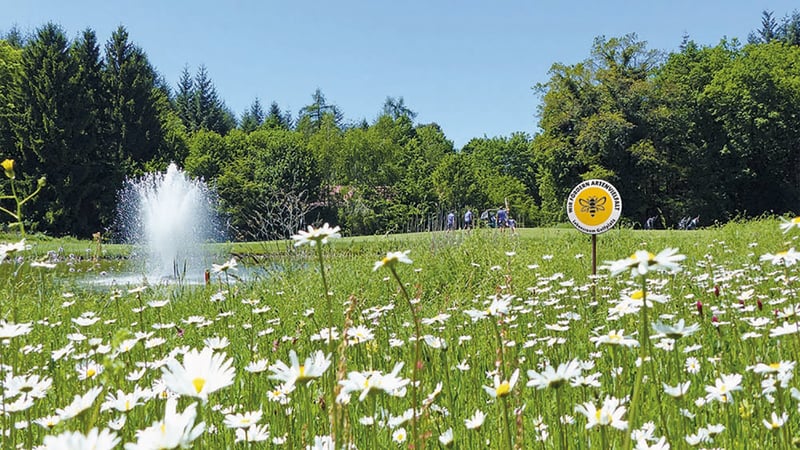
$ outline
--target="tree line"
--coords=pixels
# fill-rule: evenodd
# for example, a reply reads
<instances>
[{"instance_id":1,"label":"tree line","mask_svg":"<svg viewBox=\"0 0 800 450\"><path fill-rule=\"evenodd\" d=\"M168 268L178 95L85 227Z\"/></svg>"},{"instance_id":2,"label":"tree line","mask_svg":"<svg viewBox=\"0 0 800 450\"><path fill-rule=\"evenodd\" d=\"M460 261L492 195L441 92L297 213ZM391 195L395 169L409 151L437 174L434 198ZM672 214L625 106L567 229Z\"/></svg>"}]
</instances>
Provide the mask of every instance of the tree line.
<instances>
[{"instance_id":1,"label":"tree line","mask_svg":"<svg viewBox=\"0 0 800 450\"><path fill-rule=\"evenodd\" d=\"M171 161L215 187L232 239L263 239L284 237L304 224L326 219L354 235L431 228L446 211L480 210L508 205L518 221L530 225L548 225L565 220L564 202L571 188L584 179L603 178L613 183L623 196L623 218L633 225L655 215L662 226L673 226L679 217L700 215L704 223L736 217L796 210L800 194L800 15L796 12L779 20L767 11L746 44L724 38L715 46L700 46L686 36L678 51L667 54L651 49L635 35L595 39L587 59L572 65L553 63L547 81L534 87L540 96L537 133L475 138L457 150L436 123L421 124L402 97L388 97L373 120L348 121L341 109L317 89L296 115L273 102L266 109L257 98L239 118L223 103L204 65L192 73L187 66L172 88L149 62L146 53L131 41L124 27L119 27L103 45L90 28L71 41L60 26L49 22L27 37L13 29L0 40L0 156L17 160L20 181L33 187L40 176L47 176L48 184L26 213L30 228L58 235L88 236L100 230L113 230L117 195L126 178L165 168Z\"/></svg>"}]
</instances>

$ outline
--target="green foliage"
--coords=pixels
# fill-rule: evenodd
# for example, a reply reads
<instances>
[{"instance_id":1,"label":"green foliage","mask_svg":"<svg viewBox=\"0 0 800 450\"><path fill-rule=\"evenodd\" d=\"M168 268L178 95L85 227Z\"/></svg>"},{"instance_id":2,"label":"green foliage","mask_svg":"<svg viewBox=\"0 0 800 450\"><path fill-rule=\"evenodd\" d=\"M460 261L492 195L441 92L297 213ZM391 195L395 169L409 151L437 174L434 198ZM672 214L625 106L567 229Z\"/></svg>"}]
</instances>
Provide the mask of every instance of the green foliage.
<instances>
[{"instance_id":1,"label":"green foliage","mask_svg":"<svg viewBox=\"0 0 800 450\"><path fill-rule=\"evenodd\" d=\"M725 139L718 151L732 162L727 174L729 184L726 190L732 194L731 201L736 205L746 205L748 210L754 213L769 211L786 211L796 207L800 199L800 175L796 169L800 161L797 145L800 139L797 119L800 115L800 47L775 42L768 44L746 46L738 57L716 75L700 98L721 126Z\"/></svg>"},{"instance_id":2,"label":"green foliage","mask_svg":"<svg viewBox=\"0 0 800 450\"><path fill-rule=\"evenodd\" d=\"M234 115L227 108L219 96L205 66L200 65L193 79L187 67L184 67L178 86L178 90L175 100L175 105L178 115L186 129L192 132L203 130L210 131L224 135L237 126Z\"/></svg>"},{"instance_id":3,"label":"green foliage","mask_svg":"<svg viewBox=\"0 0 800 450\"><path fill-rule=\"evenodd\" d=\"M701 215L710 222L729 218L740 212L759 214L769 211L789 211L798 203L797 152L796 100L800 94L796 68L800 63L797 47L775 42L740 47L736 41L723 41L715 47L699 48L694 42L686 40L679 51L664 60L631 35L622 38L596 39L590 59L574 66L552 65L550 81L537 87L543 95L540 123L543 132L534 138L533 147L541 216L544 221L563 221L563 202L570 189L582 179L603 178L615 184L624 199L624 215L635 222L656 214L669 226L685 215Z\"/></svg>"},{"instance_id":4,"label":"green foliage","mask_svg":"<svg viewBox=\"0 0 800 450\"><path fill-rule=\"evenodd\" d=\"M223 137L212 131L202 130L192 134L187 143L189 149L184 164L186 171L193 176L209 180L216 179L221 173L223 168L231 159Z\"/></svg>"},{"instance_id":5,"label":"green foliage","mask_svg":"<svg viewBox=\"0 0 800 450\"><path fill-rule=\"evenodd\" d=\"M322 129L323 125L323 121L327 116L332 121L336 127L341 127L343 120L343 114L339 107L334 104L329 104L321 90L318 87L312 96L313 103L302 108L299 113L299 117L297 126L297 130L306 135L312 134Z\"/></svg>"},{"instance_id":6,"label":"green foliage","mask_svg":"<svg viewBox=\"0 0 800 450\"><path fill-rule=\"evenodd\" d=\"M387 96L383 108L383 114L396 120L402 117L406 117L411 120L415 120L417 113L409 109L405 104L404 98L402 96L396 99L390 96Z\"/></svg>"},{"instance_id":7,"label":"green foliage","mask_svg":"<svg viewBox=\"0 0 800 450\"><path fill-rule=\"evenodd\" d=\"M116 158L109 160L108 149L110 134L104 134L109 120L106 114L106 88L102 81L102 66L99 60L99 49L93 32L87 30L71 49L62 30L52 23L41 28L22 52L22 70L18 89L19 120L14 122L19 151L19 163L27 177L22 182L31 190L39 176L45 176L50 181L34 204L30 215L33 224L38 224L40 229L52 232L85 235L100 228L101 221L109 218L112 214L115 186L121 186L121 175L124 169Z\"/></svg>"},{"instance_id":8,"label":"green foliage","mask_svg":"<svg viewBox=\"0 0 800 450\"><path fill-rule=\"evenodd\" d=\"M624 199L623 220L634 225L656 214L662 226L673 226L680 217L701 215L704 223L771 212L795 211L800 198L798 106L800 98L800 12L779 17L766 10L748 45L742 47L736 39L703 48L685 36L679 51L664 56L634 35L595 38L586 60L570 65L553 63L546 82L539 84L538 133L471 139L459 152L437 124L415 124L417 114L401 97L387 96L376 119L346 122L342 110L317 89L295 118L273 101L265 111L257 98L238 123L217 92L205 65L192 74L185 66L173 94L123 27L116 29L103 47L89 28L71 42L56 24L48 24L26 39L14 28L0 42L0 152L18 161L21 170L20 189L33 189L39 175L47 176L49 182L26 215L29 227L53 233L86 236L112 225L117 191L125 177L165 168L171 161L184 165L188 172L224 189L225 208L240 236L285 236L292 227L316 221L336 221L345 232L373 234L394 230L414 231L439 227L444 210L485 209L508 203L520 224L563 223L565 198L578 181L601 177L615 184ZM265 225L281 203L296 220Z\"/></svg>"},{"instance_id":9,"label":"green foliage","mask_svg":"<svg viewBox=\"0 0 800 450\"><path fill-rule=\"evenodd\" d=\"M246 132L251 132L256 130L264 122L265 114L258 98L256 98L248 111L243 114L240 124L240 129Z\"/></svg>"},{"instance_id":10,"label":"green foliage","mask_svg":"<svg viewBox=\"0 0 800 450\"><path fill-rule=\"evenodd\" d=\"M780 22L776 19L773 11L763 10L761 20L761 27L748 35L748 42L752 44L756 44L776 42L781 42L795 46L800 45L800 13L796 10L782 18Z\"/></svg>"},{"instance_id":11,"label":"green foliage","mask_svg":"<svg viewBox=\"0 0 800 450\"><path fill-rule=\"evenodd\" d=\"M471 205L485 205L489 200L480 183L485 179L481 174L478 166L470 155L459 153L445 156L436 168L431 176L431 180L437 195L444 207L449 209L460 208Z\"/></svg>"},{"instance_id":12,"label":"green foliage","mask_svg":"<svg viewBox=\"0 0 800 450\"><path fill-rule=\"evenodd\" d=\"M19 109L16 105L17 98L17 86L21 76L22 72L21 60L22 50L14 46L6 40L0 40L0 148L8 151L15 148L15 141L13 127L14 120L18 120Z\"/></svg>"},{"instance_id":13,"label":"green foliage","mask_svg":"<svg viewBox=\"0 0 800 450\"><path fill-rule=\"evenodd\" d=\"M224 163L218 166L220 173L216 178L218 191L224 211L231 217L231 225L240 236L268 238L283 237L296 231L296 227L285 227L287 216L300 215L298 219L302 223L304 212L294 211L308 207L307 203L320 196L321 176L312 152L308 148L302 135L298 132L280 129L263 129L246 135L244 151L235 153L235 157L225 158ZM237 135L233 133L226 138L226 142L237 140ZM233 147L229 144L222 147Z\"/></svg>"},{"instance_id":14,"label":"green foliage","mask_svg":"<svg viewBox=\"0 0 800 450\"><path fill-rule=\"evenodd\" d=\"M158 155L158 148L161 143L162 133L157 104L158 94L155 83L156 75L145 54L140 48L128 41L128 32L121 26L112 35L105 48L105 70L103 74L105 86L108 92L108 111L110 123L110 150L125 166L125 173L138 175L144 172L144 164Z\"/></svg>"}]
</instances>

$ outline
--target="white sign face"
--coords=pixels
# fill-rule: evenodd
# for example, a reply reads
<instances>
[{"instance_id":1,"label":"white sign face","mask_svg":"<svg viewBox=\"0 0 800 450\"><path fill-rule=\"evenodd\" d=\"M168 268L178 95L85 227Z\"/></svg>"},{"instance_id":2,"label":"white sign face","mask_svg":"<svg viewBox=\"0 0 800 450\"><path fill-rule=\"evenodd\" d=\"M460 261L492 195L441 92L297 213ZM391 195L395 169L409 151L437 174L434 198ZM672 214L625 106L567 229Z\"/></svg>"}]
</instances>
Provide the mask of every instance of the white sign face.
<instances>
[{"instance_id":1,"label":"white sign face","mask_svg":"<svg viewBox=\"0 0 800 450\"><path fill-rule=\"evenodd\" d=\"M622 205L621 197L615 187L606 181L598 179L582 181L571 192L567 201L567 213L570 221L575 228L586 234L600 234L612 228L616 223L621 215Z\"/></svg>"}]
</instances>

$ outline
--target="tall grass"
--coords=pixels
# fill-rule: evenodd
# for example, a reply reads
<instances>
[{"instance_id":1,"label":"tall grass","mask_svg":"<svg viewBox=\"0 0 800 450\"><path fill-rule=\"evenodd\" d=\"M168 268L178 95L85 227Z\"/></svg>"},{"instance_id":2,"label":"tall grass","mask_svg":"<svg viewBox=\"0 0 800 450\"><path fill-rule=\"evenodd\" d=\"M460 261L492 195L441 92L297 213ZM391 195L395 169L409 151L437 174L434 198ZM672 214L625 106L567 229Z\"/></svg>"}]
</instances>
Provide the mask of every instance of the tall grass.
<instances>
[{"instance_id":1,"label":"tall grass","mask_svg":"<svg viewBox=\"0 0 800 450\"><path fill-rule=\"evenodd\" d=\"M621 448L632 431L652 446L662 437L675 448L702 447L790 447L798 433L800 392L790 370L755 373L757 363L793 365L800 356L800 333L769 337L776 328L797 323L796 267L780 268L758 258L790 248L797 233L781 234L777 220L766 219L695 231L612 231L598 237L599 261L624 259L640 248L655 252L674 246L687 256L680 273L648 276L647 292L668 298L648 311L649 322L700 324L697 333L671 341L648 328L650 350L643 362L638 348L593 343L590 339L618 330L643 345L639 313L610 318L610 309L641 286L627 275L611 278L603 270L592 280L590 238L570 229L523 229L518 236L487 230L334 240L324 251L325 289L315 248L273 251L260 263L272 268L265 277L230 284L217 275L208 286L90 286L79 281L92 266L60 256L54 269L30 266L60 242L32 240L33 248L13 255L0 266L2 319L13 324L31 323L30 333L4 339L0 350L5 410L18 409L10 376L35 375L52 378L52 386L29 407L1 415L2 448L33 448L50 435L108 427L124 415L125 424L115 432L124 444L137 441L136 432L163 418L166 393L157 389L127 413L99 410L106 394L157 386L167 360L209 346L208 338L226 338L229 344L215 350L232 359L236 372L233 384L211 394L207 403L181 396L178 411L195 402L206 430L194 443L199 448L261 447L259 443L235 443L236 432L224 424L225 415L262 410L261 424L269 424L269 444L302 449L331 432L331 389L351 371L390 373L398 362L406 362L399 375L411 379L417 335L407 301L391 273L371 270L387 251L408 250L413 263L395 268L422 321L420 334L430 336L421 349L419 369L418 446L470 448ZM341 404L343 418L337 440L363 448L402 448L412 441L411 420L392 420L412 408L411 387L404 396L377 393ZM284 404L269 398L279 385L268 370L247 372L248 363L288 361L290 349L302 360L316 350L329 351L327 338L317 336L330 321L340 334L335 346L340 363L326 370L322 379L297 384ZM620 399L626 421L634 407L636 417L625 431L601 424L586 428L590 420L575 408L590 403L599 409L607 398ZM541 390L527 385L529 375L577 359L584 378ZM105 389L86 411L49 429L32 421L50 416L96 385ZM729 391L726 404L710 397L707 389L725 374L742 374L741 391ZM520 376L507 396L492 398L482 386L493 388L495 375L504 382L518 369ZM464 311L485 311L499 298L510 298L509 311L474 319ZM375 337L345 341L345 317ZM677 399L667 394L661 384L673 386L690 381L687 392ZM464 422L480 409L487 417L481 428L467 429ZM631 405L639 366L644 367L638 404ZM768 428L773 413L789 415L786 424ZM436 439L452 428L453 443ZM233 246L233 254L244 254L255 249ZM333 296L329 316L326 290ZM90 362L99 368L88 378Z\"/></svg>"}]
</instances>

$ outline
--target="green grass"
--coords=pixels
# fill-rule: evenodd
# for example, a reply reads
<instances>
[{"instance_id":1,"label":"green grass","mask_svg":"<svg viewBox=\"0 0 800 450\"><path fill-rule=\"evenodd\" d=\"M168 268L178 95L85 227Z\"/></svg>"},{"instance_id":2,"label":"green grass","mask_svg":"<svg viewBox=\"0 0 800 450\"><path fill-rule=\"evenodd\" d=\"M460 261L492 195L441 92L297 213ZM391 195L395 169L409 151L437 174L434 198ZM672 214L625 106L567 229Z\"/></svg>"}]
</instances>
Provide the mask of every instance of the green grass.
<instances>
[{"instance_id":1,"label":"green grass","mask_svg":"<svg viewBox=\"0 0 800 450\"><path fill-rule=\"evenodd\" d=\"M99 287L82 284L79 278L110 263L122 271L131 247L103 244L104 262L69 262L69 253L91 260L94 243L33 236L23 262L8 261L0 266L2 317L8 322L33 324L30 333L8 339L0 349L0 367L6 366L5 375L34 374L54 380L51 389L29 408L0 417L0 428L7 433L0 448L34 447L48 435L106 427L123 414L128 420L118 433L123 443L135 442L137 431L164 417L164 400L150 397L126 414L99 410L105 394L150 387L162 377L162 366L171 356L182 362L188 348L203 349L207 338L226 337L230 344L219 351L234 362L235 381L197 405L200 419L210 428L194 442L198 448L246 448L223 423L225 413L261 410L272 435L285 437L284 448L304 448L331 431L332 385L352 371L378 370L386 374L399 362L406 363L399 376L411 379L414 362L414 326L408 303L388 269L371 270L387 251L409 250L414 264L395 267L421 318L450 317L422 325L422 334L444 339L446 350L422 345L419 392L422 399L442 383L441 393L423 409L418 423L427 448L439 448L438 435L452 427L456 448L623 448L626 433L607 426L584 429L588 419L574 409L587 401L599 407L605 398L631 399L637 378L639 349L595 344L589 339L615 330L640 341L641 313L610 320L608 310L642 284L626 274L611 279L603 269L594 284L591 275L591 239L570 228L522 229L514 236L493 230L359 237L332 240L322 251L333 309L328 310L315 247L294 248L289 241L212 245L222 264L233 253L242 264L263 266L264 272L255 279L234 283L217 273L208 286L154 285L141 292L129 292L130 286ZM687 257L677 275L649 274L648 292L669 297L649 310L649 322L700 324L699 332L678 340L670 351L653 339L637 405L627 403L623 421L635 414L633 429L652 421L655 437L666 437L674 448L688 448L686 436L720 423L725 429L700 446L731 448L786 448L799 434L798 402L789 390L799 384L793 377L768 396L761 389L766 376L746 369L760 362L797 361L800 354L800 333L770 338L770 330L798 319L783 309L797 304L796 265L786 270L758 260L762 254L788 250L798 233L782 234L774 218L693 231L615 230L597 237L598 264L627 257L640 248L654 253L675 246ZM331 366L321 379L297 386L285 405L267 399L278 383L268 377L271 372L251 373L243 370L251 361L286 362L291 349L303 360L314 350L328 351L327 341L311 339L331 321L341 333L347 316L353 326L365 326L375 338L335 350L342 367ZM392 428L384 422L412 407L411 389L402 398L381 394L339 405L345 419L336 429L359 448L404 448L391 435L403 427L411 440L411 421ZM581 359L584 377L596 374L599 386L538 389L527 387L529 369L536 372L575 359ZM37 425L13 426L54 414L92 386L104 386L103 394L87 411L48 430ZM742 390L733 392L733 403L697 402L722 374L742 374ZM491 297L513 295L508 314L474 321L463 311L487 309ZM492 386L495 373L504 381L519 368L519 380L507 397L493 400L481 386ZM63 247L64 258L54 270L32 267L29 263ZM666 395L660 385L691 381L687 394L679 400ZM788 414L788 423L774 431L761 424L774 412ZM464 421L478 410L484 411L487 420L479 430L466 430ZM149 333L128 352L117 353L118 342L137 333ZM79 379L89 360L105 368L93 378ZM101 320L85 327L74 321L90 313ZM73 353L57 361L51 356L71 343ZM698 359L698 373L685 371L687 357ZM125 377L147 363L143 376L134 382ZM179 411L196 401L181 396ZM373 417L375 425L361 424L364 417ZM225 301L214 301L224 291Z\"/></svg>"}]
</instances>

